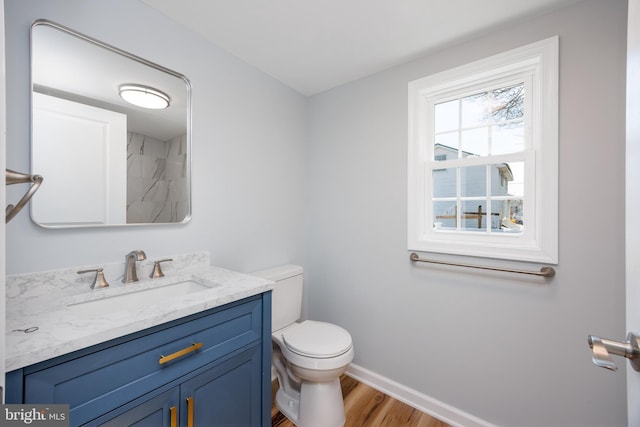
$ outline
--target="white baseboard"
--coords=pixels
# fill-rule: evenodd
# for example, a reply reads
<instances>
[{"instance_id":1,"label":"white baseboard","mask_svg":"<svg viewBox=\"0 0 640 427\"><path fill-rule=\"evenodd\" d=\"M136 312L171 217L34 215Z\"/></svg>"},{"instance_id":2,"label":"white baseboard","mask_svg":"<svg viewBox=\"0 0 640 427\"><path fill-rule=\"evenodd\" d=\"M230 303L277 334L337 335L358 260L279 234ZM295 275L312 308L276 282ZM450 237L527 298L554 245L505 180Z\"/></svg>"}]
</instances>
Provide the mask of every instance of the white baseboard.
<instances>
[{"instance_id":1,"label":"white baseboard","mask_svg":"<svg viewBox=\"0 0 640 427\"><path fill-rule=\"evenodd\" d=\"M419 410L435 417L455 427L496 427L487 422L450 405L444 403L389 379L355 364L351 364L347 369L346 374L361 382Z\"/></svg>"}]
</instances>

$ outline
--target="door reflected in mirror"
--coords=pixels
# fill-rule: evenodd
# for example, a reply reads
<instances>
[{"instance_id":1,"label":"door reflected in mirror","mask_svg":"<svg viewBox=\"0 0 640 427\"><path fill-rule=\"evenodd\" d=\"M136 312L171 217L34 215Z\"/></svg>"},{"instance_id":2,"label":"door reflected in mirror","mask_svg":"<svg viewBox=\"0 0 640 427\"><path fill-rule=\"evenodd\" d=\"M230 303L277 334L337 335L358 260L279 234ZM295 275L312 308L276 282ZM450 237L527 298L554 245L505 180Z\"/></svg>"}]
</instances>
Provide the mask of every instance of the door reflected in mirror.
<instances>
[{"instance_id":1,"label":"door reflected in mirror","mask_svg":"<svg viewBox=\"0 0 640 427\"><path fill-rule=\"evenodd\" d=\"M31 150L32 160L31 171L45 177L41 189L31 202L31 217L35 223L48 228L81 227L144 224L186 223L191 217L190 176L190 115L191 90L189 80L180 74L50 21L38 20L31 27L32 131Z\"/></svg>"}]
</instances>

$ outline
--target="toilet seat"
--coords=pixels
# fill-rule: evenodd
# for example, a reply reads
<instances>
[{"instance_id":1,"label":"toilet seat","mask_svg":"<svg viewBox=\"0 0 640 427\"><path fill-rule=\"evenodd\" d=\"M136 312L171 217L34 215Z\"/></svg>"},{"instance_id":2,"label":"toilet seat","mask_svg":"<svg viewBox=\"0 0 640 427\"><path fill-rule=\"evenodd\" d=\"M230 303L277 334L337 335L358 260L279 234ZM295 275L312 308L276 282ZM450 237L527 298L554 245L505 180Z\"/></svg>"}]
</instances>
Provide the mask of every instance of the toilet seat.
<instances>
[{"instance_id":1,"label":"toilet seat","mask_svg":"<svg viewBox=\"0 0 640 427\"><path fill-rule=\"evenodd\" d=\"M307 320L300 323L294 323L272 333L272 341L277 345L288 362L298 367L311 370L328 371L345 367L353 360L354 354L351 337L349 333L341 327L323 322L311 321ZM314 334L319 331L319 335Z\"/></svg>"},{"instance_id":2,"label":"toilet seat","mask_svg":"<svg viewBox=\"0 0 640 427\"><path fill-rule=\"evenodd\" d=\"M290 351L301 356L316 358L331 358L339 356L347 352L352 346L352 340L350 334L344 329L336 325L324 322L306 320L296 325L296 327L289 328L282 334L282 338L285 345Z\"/></svg>"}]
</instances>

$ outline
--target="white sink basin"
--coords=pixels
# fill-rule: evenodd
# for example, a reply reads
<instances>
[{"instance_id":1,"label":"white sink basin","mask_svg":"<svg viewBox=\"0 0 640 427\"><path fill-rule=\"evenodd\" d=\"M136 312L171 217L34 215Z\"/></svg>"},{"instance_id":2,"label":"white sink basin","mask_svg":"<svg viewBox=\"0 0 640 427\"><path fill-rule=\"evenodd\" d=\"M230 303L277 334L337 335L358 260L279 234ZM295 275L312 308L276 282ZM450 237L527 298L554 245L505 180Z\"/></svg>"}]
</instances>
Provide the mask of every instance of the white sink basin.
<instances>
[{"instance_id":1,"label":"white sink basin","mask_svg":"<svg viewBox=\"0 0 640 427\"><path fill-rule=\"evenodd\" d=\"M187 280L179 282L168 284L156 287L110 296L106 296L102 298L68 305L67 307L77 314L83 316L93 316L105 314L118 311L125 311L138 310L146 306L156 304L165 301L169 302L185 295L210 289L220 285L214 284L210 285L201 283L194 280Z\"/></svg>"}]
</instances>

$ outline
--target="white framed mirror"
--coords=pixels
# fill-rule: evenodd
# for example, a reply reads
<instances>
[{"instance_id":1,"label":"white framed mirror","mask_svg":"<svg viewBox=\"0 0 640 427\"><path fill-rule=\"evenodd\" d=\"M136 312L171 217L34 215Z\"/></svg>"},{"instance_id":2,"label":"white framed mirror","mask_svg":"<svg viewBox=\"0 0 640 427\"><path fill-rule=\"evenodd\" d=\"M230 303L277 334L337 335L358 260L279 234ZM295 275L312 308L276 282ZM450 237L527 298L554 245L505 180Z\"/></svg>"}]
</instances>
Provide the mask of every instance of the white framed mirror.
<instances>
[{"instance_id":1,"label":"white framed mirror","mask_svg":"<svg viewBox=\"0 0 640 427\"><path fill-rule=\"evenodd\" d=\"M31 68L32 102L31 171L45 177L40 190L31 202L31 218L36 224L48 228L59 228L184 223L191 219L190 153L191 149L191 88L189 80L183 75L48 20L36 20L31 27ZM137 99L152 99L157 104L147 107L132 104L130 95Z\"/></svg>"}]
</instances>

